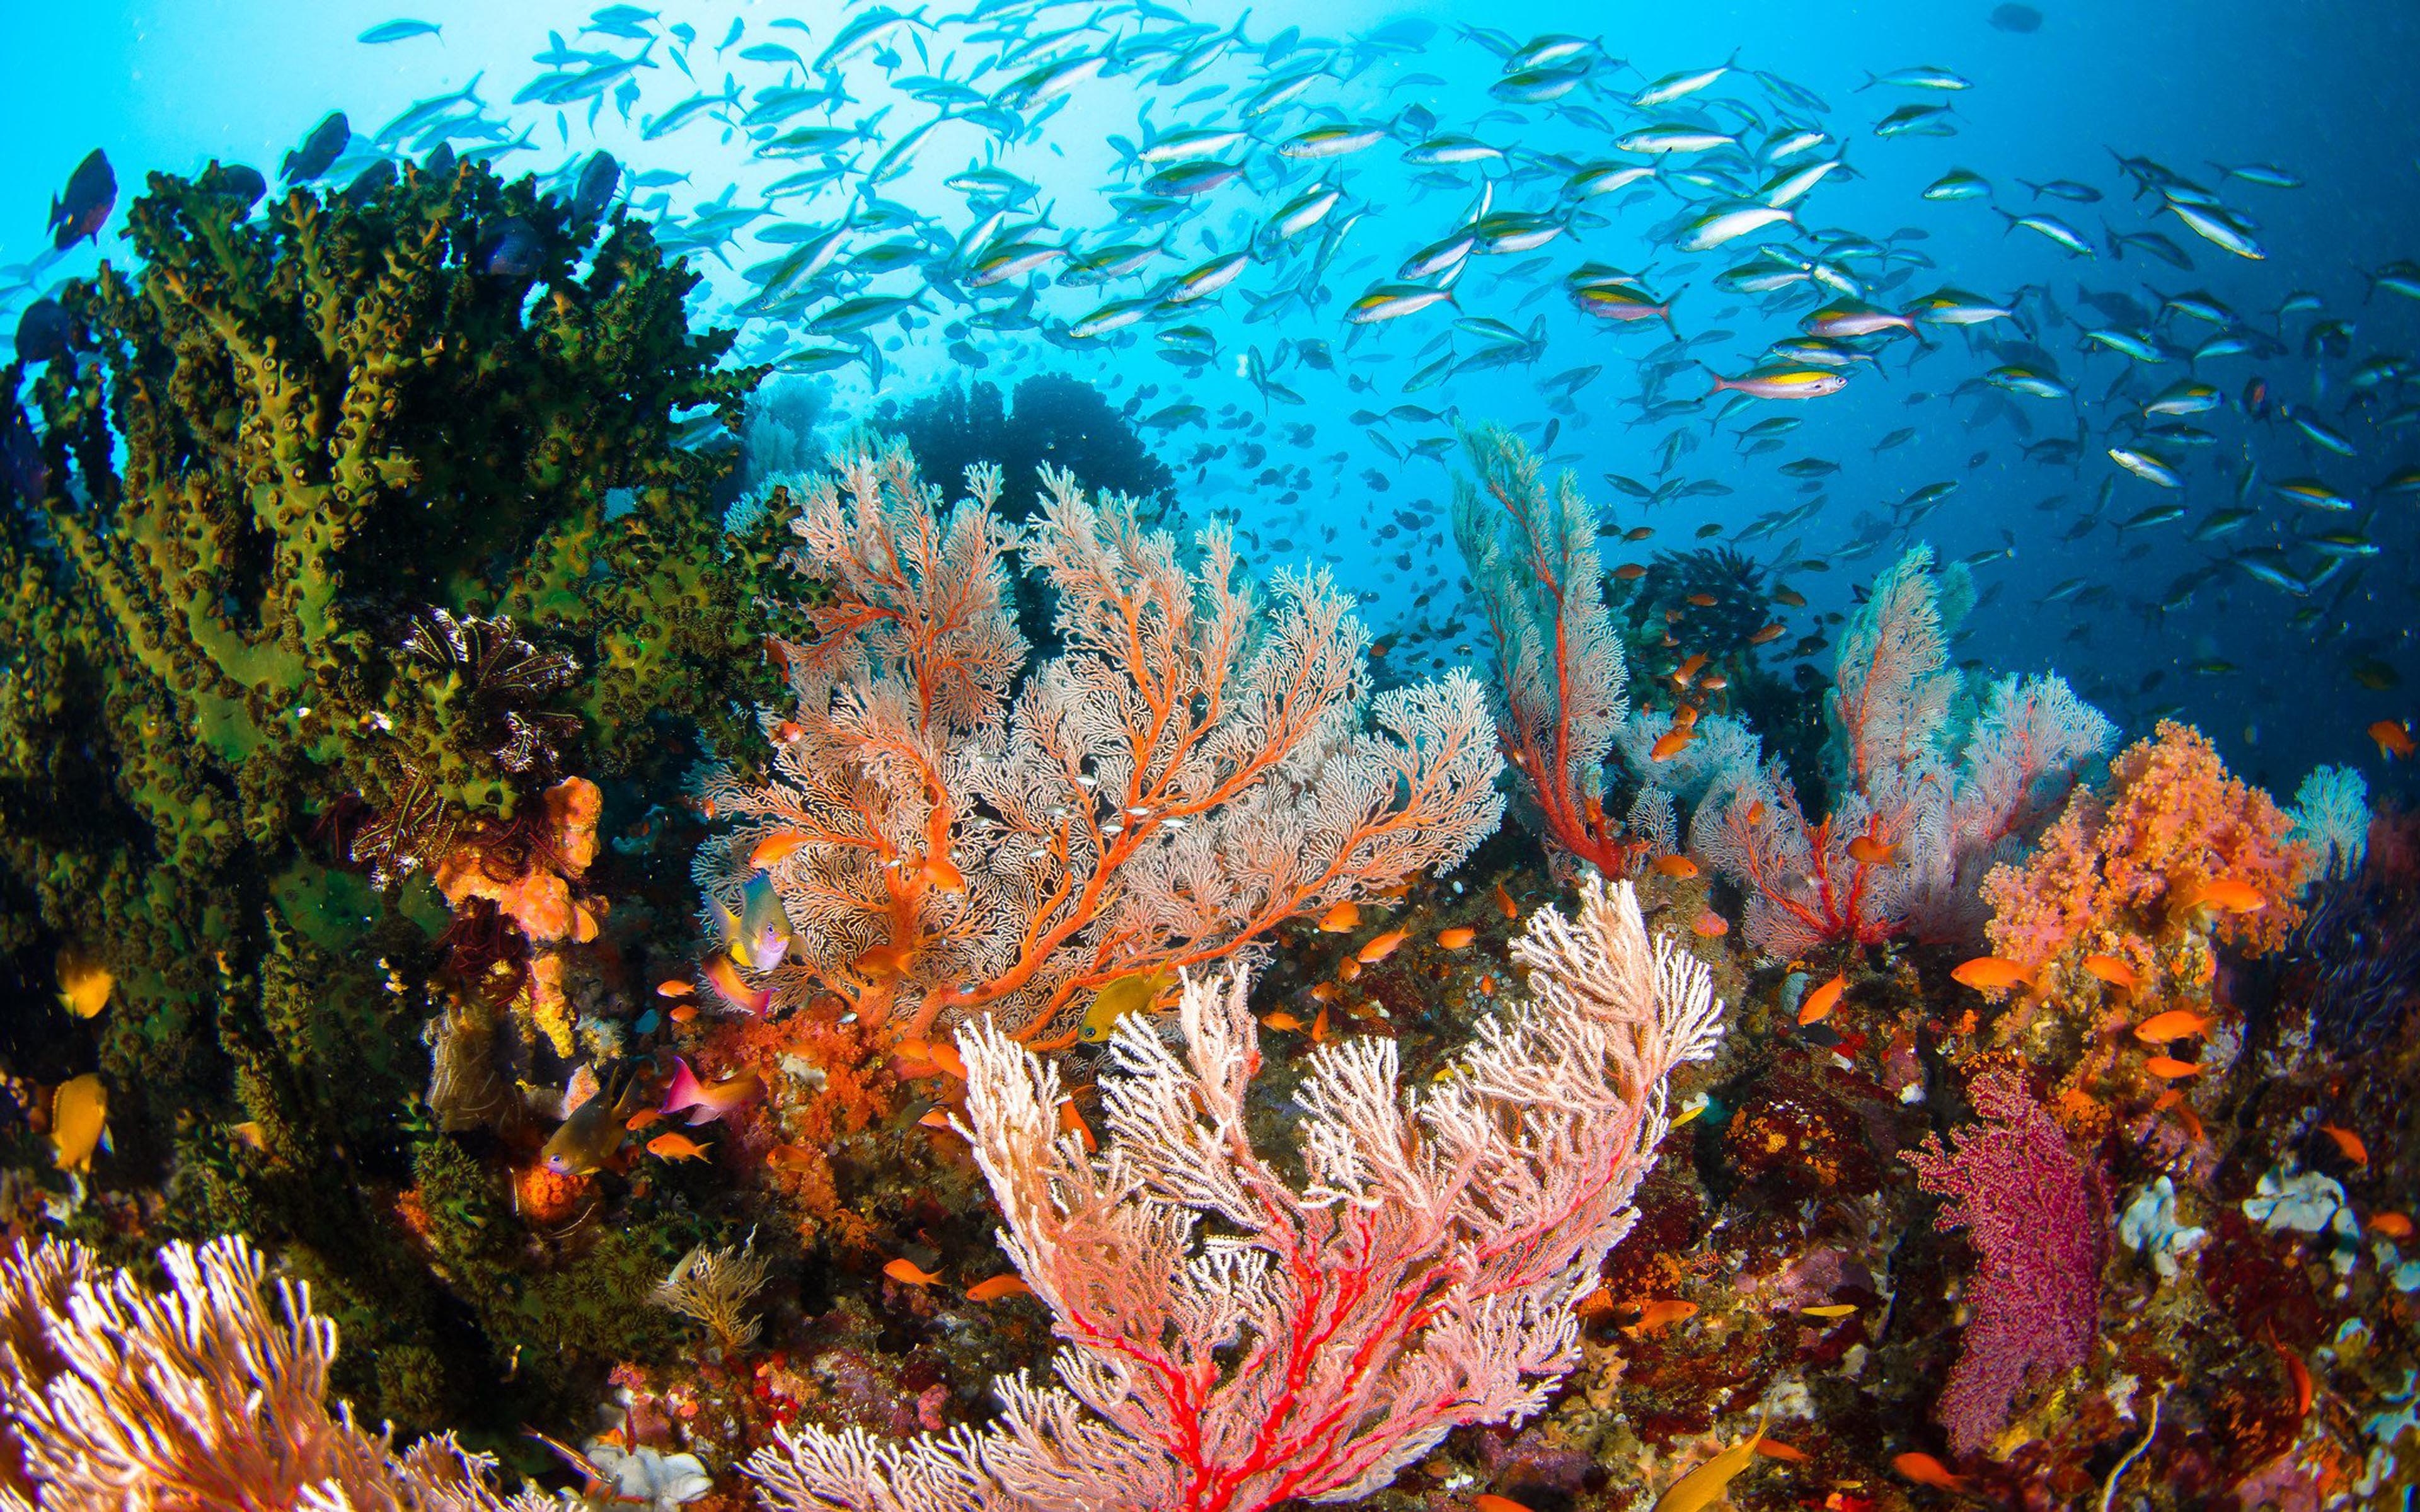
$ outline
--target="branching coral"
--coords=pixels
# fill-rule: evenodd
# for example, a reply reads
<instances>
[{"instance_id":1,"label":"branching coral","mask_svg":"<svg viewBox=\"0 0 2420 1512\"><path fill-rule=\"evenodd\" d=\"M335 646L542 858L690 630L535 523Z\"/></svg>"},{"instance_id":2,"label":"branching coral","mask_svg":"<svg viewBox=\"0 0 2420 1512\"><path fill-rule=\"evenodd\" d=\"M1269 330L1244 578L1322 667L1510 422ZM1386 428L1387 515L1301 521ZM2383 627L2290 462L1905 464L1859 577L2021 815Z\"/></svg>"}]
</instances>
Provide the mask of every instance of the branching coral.
<instances>
[{"instance_id":1,"label":"branching coral","mask_svg":"<svg viewBox=\"0 0 2420 1512\"><path fill-rule=\"evenodd\" d=\"M1553 851L1614 876L1632 870L1645 851L1606 810L1606 762L1629 708L1628 671L1604 591L1596 548L1596 514L1567 471L1548 489L1541 459L1508 430L1489 426L1463 436L1477 479L1457 478L1452 506L1455 536L1489 625L1496 663L1493 687L1500 739L1535 808L1537 823Z\"/></svg>"},{"instance_id":2,"label":"branching coral","mask_svg":"<svg viewBox=\"0 0 2420 1512\"><path fill-rule=\"evenodd\" d=\"M331 1411L325 1400L329 1366L336 1351L336 1325L312 1311L308 1287L278 1282L279 1316L263 1303L264 1258L239 1238L194 1248L176 1243L160 1253L171 1289L155 1293L125 1272L102 1273L81 1245L18 1246L0 1262L0 1508L51 1512L205 1512L220 1508L376 1512L533 1512L555 1504L533 1492L507 1502L493 1489L491 1459L464 1453L446 1438L428 1439L401 1458L356 1424L349 1406Z\"/></svg>"},{"instance_id":3,"label":"branching coral","mask_svg":"<svg viewBox=\"0 0 2420 1512\"><path fill-rule=\"evenodd\" d=\"M2122 960L2149 992L2207 979L2206 939L2233 945L2255 956L2277 948L2302 917L2296 899L2312 873L2312 854L2289 838L2292 822L2266 794L2231 777L2209 740L2191 727L2163 721L2152 738L2131 747L2113 761L2106 794L2076 793L2029 860L1994 868L1982 887L1993 912L1988 933L1993 952L2036 972L2041 991L2056 995L2097 992L2079 965L2088 953Z\"/></svg>"},{"instance_id":4,"label":"branching coral","mask_svg":"<svg viewBox=\"0 0 2420 1512\"><path fill-rule=\"evenodd\" d=\"M1261 1057L1242 973L1186 983L1183 1058L1132 1016L1113 1037L1104 1092L1109 1145L1097 1160L1059 1133L1057 1074L990 1025L962 1031L972 1141L1008 1227L1002 1242L1025 1280L1058 1318L1060 1386L1007 1382L999 1424L897 1450L855 1430L786 1432L750 1463L774 1506L889 1512L1094 1506L1250 1512L1296 1498L1334 1502L1373 1493L1457 1425L1528 1417L1577 1358L1574 1304L1636 1217L1631 1199L1665 1130L1666 1074L1712 1054L1722 1029L1706 968L1668 940L1650 945L1628 885L1589 881L1576 920L1543 910L1516 948L1536 996L1491 1021L1427 1091L1404 1092L1393 1041L1368 1037L1314 1051L1299 1096L1305 1186L1295 1188L1246 1138L1246 1103Z\"/></svg>"},{"instance_id":5,"label":"branching coral","mask_svg":"<svg viewBox=\"0 0 2420 1512\"><path fill-rule=\"evenodd\" d=\"M1365 709L1366 637L1326 575L1281 576L1270 605L1240 579L1229 532L1211 527L1189 571L1168 535L1142 531L1123 497L1089 495L1064 472L1047 471L1038 517L1019 532L997 518L998 471L970 472L971 495L945 517L902 447L815 482L798 523L800 570L829 586L811 641L784 647L796 704L763 716L775 748L771 782L715 773L703 800L730 828L701 851L696 876L717 905L737 917L747 878L765 870L783 904L798 961L774 966L769 982L790 1002L828 989L876 1020L899 1008L906 1035L986 1010L1029 1041L1063 1040L1094 994L1122 979L1199 965L1255 949L1282 922L1461 858L1493 828L1501 810L1482 696L1467 675L1380 694ZM1006 605L1010 549L1055 591L1060 654L1032 668Z\"/></svg>"},{"instance_id":6,"label":"branching coral","mask_svg":"<svg viewBox=\"0 0 2420 1512\"><path fill-rule=\"evenodd\" d=\"M1970 936L1981 921L1974 895L1986 869L2036 830L2072 786L2079 764L2105 749L2115 730L2057 677L2005 678L1992 685L1969 720L1959 717L1960 674L1949 665L1943 612L1929 548L1918 546L1880 579L1840 641L1835 694L1836 806L1821 822L1810 822L1787 774L1774 764L1700 807L1691 826L1690 847L1747 892L1746 936L1767 953L1789 957L1825 942L1870 944L1909 930L1937 940Z\"/></svg>"},{"instance_id":7,"label":"branching coral","mask_svg":"<svg viewBox=\"0 0 2420 1512\"><path fill-rule=\"evenodd\" d=\"M1908 1156L1926 1190L1949 1198L1937 1222L1939 1229L1967 1229L1982 1261L1973 1287L1974 1309L1961 1352L1934 1412L1961 1455L1981 1451L2005 1426L2016 1395L2025 1387L2088 1360L2099 1321L2100 1273L2110 1223L2103 1176L2076 1158L2061 1130L2011 1071L1994 1070L1978 1076L1969 1090L1981 1124L1954 1132L1946 1149L1934 1134Z\"/></svg>"},{"instance_id":8,"label":"branching coral","mask_svg":"<svg viewBox=\"0 0 2420 1512\"><path fill-rule=\"evenodd\" d=\"M767 1263L749 1247L712 1247L701 1245L687 1253L657 1288L651 1300L705 1326L726 1355L736 1354L756 1338L761 1321L747 1315L747 1308L766 1282Z\"/></svg>"}]
</instances>

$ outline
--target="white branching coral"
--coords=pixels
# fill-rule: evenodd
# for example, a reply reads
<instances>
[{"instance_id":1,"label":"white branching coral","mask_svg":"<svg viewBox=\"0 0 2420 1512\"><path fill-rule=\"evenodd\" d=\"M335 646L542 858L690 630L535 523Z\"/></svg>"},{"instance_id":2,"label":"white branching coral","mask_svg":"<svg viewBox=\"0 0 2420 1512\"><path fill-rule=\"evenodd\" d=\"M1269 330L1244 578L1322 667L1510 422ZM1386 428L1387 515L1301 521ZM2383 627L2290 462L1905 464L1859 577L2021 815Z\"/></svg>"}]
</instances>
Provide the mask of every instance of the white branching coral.
<instances>
[{"instance_id":1,"label":"white branching coral","mask_svg":"<svg viewBox=\"0 0 2420 1512\"><path fill-rule=\"evenodd\" d=\"M1058 1322L1057 1384L1005 1381L999 1422L899 1448L858 1431L788 1430L748 1463L770 1504L790 1512L1029 1512L1079 1506L1105 1512L1251 1512L1293 1498L1340 1502L1373 1493L1459 1424L1516 1421L1537 1411L1576 1357L1574 1304L1634 1220L1631 1199L1666 1130L1667 1073L1712 1055L1722 1029L1707 970L1668 940L1648 941L1630 886L1588 881L1576 919L1542 910L1514 949L1531 995L1488 1022L1433 1088L1405 1092L1391 1040L1363 1037L1315 1050L1297 1097L1306 1185L1295 1189L1246 1137L1247 1102L1260 1054L1243 971L1187 980L1181 1003L1182 1055L1132 1015L1119 1025L1101 1082L1108 1143L1097 1158L1060 1132L1058 1074L989 1023L962 1031L972 1145L1004 1215L1003 1248Z\"/></svg>"},{"instance_id":2,"label":"white branching coral","mask_svg":"<svg viewBox=\"0 0 2420 1512\"><path fill-rule=\"evenodd\" d=\"M279 1279L277 1316L263 1302L264 1258L238 1237L226 1237L199 1247L174 1242L159 1254L171 1288L155 1292L123 1271L101 1272L80 1244L17 1245L0 1263L0 1510L17 1512L185 1512L240 1507L256 1512L537 1512L555 1504L532 1492L508 1501L493 1489L491 1461L438 1436L399 1457L389 1454L387 1434L362 1430L346 1406L330 1411L324 1390L336 1348L335 1323L311 1311L307 1287Z\"/></svg>"},{"instance_id":3,"label":"white branching coral","mask_svg":"<svg viewBox=\"0 0 2420 1512\"><path fill-rule=\"evenodd\" d=\"M1747 894L1745 933L1760 949L1776 956L1797 956L1827 941L1869 944L1906 931L1945 942L1978 935L1984 918L1977 894L1982 876L2057 811L2083 764L2110 747L2116 729L2056 675L2000 679L1985 688L1979 706L1960 699L1962 678L1949 663L1943 600L1964 593L1963 577L1932 574L1931 548L1918 545L1876 581L1866 605L1841 637L1832 704L1835 807L1821 822L1810 821L1786 771L1774 760L1713 788L1691 820L1689 847Z\"/></svg>"},{"instance_id":4,"label":"white branching coral","mask_svg":"<svg viewBox=\"0 0 2420 1512\"><path fill-rule=\"evenodd\" d=\"M902 447L860 454L806 489L796 564L827 587L811 642L783 647L795 704L763 716L775 748L769 782L713 776L702 798L730 827L700 852L695 874L712 901L736 915L749 877L768 873L793 933L789 956L761 980L783 1001L830 992L872 1020L897 1012L911 1036L986 1011L1030 1041L1065 1035L1100 988L1136 973L1169 973L1258 950L1280 922L1463 858L1501 817L1494 735L1481 690L1467 673L1369 696L1366 635L1326 572L1280 575L1267 601L1240 574L1230 531L1209 527L1189 567L1170 536L1139 527L1130 500L1088 494L1068 475L1046 470L1039 515L1021 529L997 518L998 471L970 470L969 496L945 515ZM1031 668L1010 605L1009 554L1053 591L1059 653Z\"/></svg>"}]
</instances>

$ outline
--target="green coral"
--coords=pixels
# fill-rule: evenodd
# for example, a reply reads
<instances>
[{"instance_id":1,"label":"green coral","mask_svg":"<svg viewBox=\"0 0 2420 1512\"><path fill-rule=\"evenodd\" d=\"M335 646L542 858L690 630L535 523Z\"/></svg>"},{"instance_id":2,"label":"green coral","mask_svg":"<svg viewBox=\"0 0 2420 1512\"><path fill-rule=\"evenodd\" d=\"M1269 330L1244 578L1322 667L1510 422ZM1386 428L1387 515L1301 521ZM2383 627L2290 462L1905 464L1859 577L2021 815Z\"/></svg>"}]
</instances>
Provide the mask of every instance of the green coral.
<instances>
[{"instance_id":1,"label":"green coral","mask_svg":"<svg viewBox=\"0 0 2420 1512\"><path fill-rule=\"evenodd\" d=\"M16 463L0 476L0 934L19 980L46 979L52 951L70 941L116 975L113 1008L87 1031L43 1004L53 1043L97 1033L118 1151L102 1175L141 1181L176 1170L186 1225L238 1227L283 1247L394 1365L357 1388L369 1413L426 1422L447 1357L436 1298L378 1192L408 1182L415 1144L400 1117L428 1066L418 1043L444 909L424 882L372 887L426 865L458 839L509 835L543 786L573 771L663 788L696 739L733 750L774 680L761 655L787 521L775 511L732 532L714 503L731 459L706 434L736 424L762 370L721 368L730 334L690 331L685 305L697 278L662 256L644 224L582 220L526 180L451 162L343 199L297 190L256 215L239 175L153 176L126 220L134 255L61 291L72 348L34 375L0 368L0 425Z\"/></svg>"}]
</instances>

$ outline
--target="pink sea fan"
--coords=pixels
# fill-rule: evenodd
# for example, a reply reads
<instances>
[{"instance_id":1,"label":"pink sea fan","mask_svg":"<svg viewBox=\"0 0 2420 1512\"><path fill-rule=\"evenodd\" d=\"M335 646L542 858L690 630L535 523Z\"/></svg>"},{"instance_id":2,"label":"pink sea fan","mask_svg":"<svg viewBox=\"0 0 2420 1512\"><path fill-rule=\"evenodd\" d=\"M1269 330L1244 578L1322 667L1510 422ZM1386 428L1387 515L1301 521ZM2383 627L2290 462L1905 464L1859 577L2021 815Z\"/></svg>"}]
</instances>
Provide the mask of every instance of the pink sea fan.
<instances>
[{"instance_id":1,"label":"pink sea fan","mask_svg":"<svg viewBox=\"0 0 2420 1512\"><path fill-rule=\"evenodd\" d=\"M1985 1072L1968 1090L1982 1123L1952 1133L1947 1150L1935 1134L1906 1155L1925 1190L1949 1199L1935 1224L1943 1231L1966 1228L1981 1260L1971 1288L1973 1310L1960 1354L1933 1413L1960 1456L1979 1452L2006 1427L2020 1391L2088 1360L2099 1322L2100 1277L2109 1224L2104 1176L2074 1155L2059 1127L2013 1071Z\"/></svg>"}]
</instances>

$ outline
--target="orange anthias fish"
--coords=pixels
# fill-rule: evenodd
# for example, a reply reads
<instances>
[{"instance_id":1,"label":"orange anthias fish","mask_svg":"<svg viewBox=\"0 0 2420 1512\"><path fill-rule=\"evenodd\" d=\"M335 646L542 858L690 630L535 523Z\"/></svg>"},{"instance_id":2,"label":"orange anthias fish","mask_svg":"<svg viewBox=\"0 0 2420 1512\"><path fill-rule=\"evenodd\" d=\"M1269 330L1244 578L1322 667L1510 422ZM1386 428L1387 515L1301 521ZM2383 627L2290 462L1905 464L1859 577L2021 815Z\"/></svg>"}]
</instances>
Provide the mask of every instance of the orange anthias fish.
<instances>
[{"instance_id":1,"label":"orange anthias fish","mask_svg":"<svg viewBox=\"0 0 2420 1512\"><path fill-rule=\"evenodd\" d=\"M1517 919L1520 911L1517 904L1502 882L1495 884L1496 900L1500 913L1508 919Z\"/></svg>"},{"instance_id":2,"label":"orange anthias fish","mask_svg":"<svg viewBox=\"0 0 2420 1512\"><path fill-rule=\"evenodd\" d=\"M1657 857L1652 864L1655 871L1665 876L1678 880L1687 880L1697 877L1701 872L1697 863L1687 856L1679 855L1668 855Z\"/></svg>"},{"instance_id":3,"label":"orange anthias fish","mask_svg":"<svg viewBox=\"0 0 2420 1512\"><path fill-rule=\"evenodd\" d=\"M1359 926L1360 918L1357 903L1348 900L1333 904L1320 916L1316 927L1323 933L1348 933Z\"/></svg>"},{"instance_id":4,"label":"orange anthias fish","mask_svg":"<svg viewBox=\"0 0 2420 1512\"><path fill-rule=\"evenodd\" d=\"M2251 884L2236 879L2216 879L2187 890L2180 902L2181 906L2190 909L2228 914L2239 914L2259 911L2267 906L2267 897Z\"/></svg>"},{"instance_id":5,"label":"orange anthias fish","mask_svg":"<svg viewBox=\"0 0 2420 1512\"><path fill-rule=\"evenodd\" d=\"M1012 1273L1005 1273L985 1279L969 1288L966 1295L972 1301L987 1303L1012 1296L1030 1296L1033 1294L1031 1288L1021 1277Z\"/></svg>"},{"instance_id":6,"label":"orange anthias fish","mask_svg":"<svg viewBox=\"0 0 2420 1512\"><path fill-rule=\"evenodd\" d=\"M1660 1299L1645 1303L1637 1319L1624 1328L1624 1332L1636 1338L1696 1316L1699 1309L1696 1304L1682 1299Z\"/></svg>"},{"instance_id":7,"label":"orange anthias fish","mask_svg":"<svg viewBox=\"0 0 2420 1512\"><path fill-rule=\"evenodd\" d=\"M1843 972L1810 992L1801 1005L1797 1022L1803 1026L1820 1023L1833 1012L1845 992L1846 978Z\"/></svg>"},{"instance_id":8,"label":"orange anthias fish","mask_svg":"<svg viewBox=\"0 0 2420 1512\"><path fill-rule=\"evenodd\" d=\"M2016 962L1997 957L1986 956L1972 959L1956 967L1951 974L1953 980L1978 991L2005 991L2017 986L2033 986L2035 974Z\"/></svg>"},{"instance_id":9,"label":"orange anthias fish","mask_svg":"<svg viewBox=\"0 0 2420 1512\"><path fill-rule=\"evenodd\" d=\"M2086 973L2097 980L2131 994L2138 990L2140 983L2138 975L2124 961L2113 956L2096 953L2085 956L2081 964Z\"/></svg>"},{"instance_id":10,"label":"orange anthias fish","mask_svg":"<svg viewBox=\"0 0 2420 1512\"><path fill-rule=\"evenodd\" d=\"M761 838L751 850L748 860L751 869L765 870L777 865L809 842L809 836L798 831L776 831Z\"/></svg>"},{"instance_id":11,"label":"orange anthias fish","mask_svg":"<svg viewBox=\"0 0 2420 1512\"><path fill-rule=\"evenodd\" d=\"M885 1275L905 1284L922 1287L928 1287L939 1283L942 1278L937 1273L925 1272L908 1259L902 1257L891 1260L882 1268Z\"/></svg>"},{"instance_id":12,"label":"orange anthias fish","mask_svg":"<svg viewBox=\"0 0 2420 1512\"><path fill-rule=\"evenodd\" d=\"M1748 643L1752 645L1761 645L1776 640L1788 633L1786 623L1776 621L1765 625L1749 636Z\"/></svg>"},{"instance_id":13,"label":"orange anthias fish","mask_svg":"<svg viewBox=\"0 0 2420 1512\"><path fill-rule=\"evenodd\" d=\"M2145 1061L2145 1069L2155 1076L2171 1080L2187 1078L2198 1074L2205 1070L2204 1066L2163 1055L2150 1057Z\"/></svg>"},{"instance_id":14,"label":"orange anthias fish","mask_svg":"<svg viewBox=\"0 0 2420 1512\"><path fill-rule=\"evenodd\" d=\"M2398 720L2381 719L2367 727L2366 733L2378 746L2382 756L2391 760L2410 760L2415 754L2415 745L2408 724Z\"/></svg>"},{"instance_id":15,"label":"orange anthias fish","mask_svg":"<svg viewBox=\"0 0 2420 1512\"><path fill-rule=\"evenodd\" d=\"M2178 1009L2164 1011L2133 1026L2133 1033L2137 1040L2148 1045L2164 1045L2179 1040L2200 1038L2214 1021L2211 1016L2195 1014L2185 1010Z\"/></svg>"},{"instance_id":16,"label":"orange anthias fish","mask_svg":"<svg viewBox=\"0 0 2420 1512\"><path fill-rule=\"evenodd\" d=\"M1440 931L1437 936L1437 944L1441 949L1457 951L1467 948L1475 941L1475 929L1466 926L1456 926Z\"/></svg>"},{"instance_id":17,"label":"orange anthias fish","mask_svg":"<svg viewBox=\"0 0 2420 1512\"><path fill-rule=\"evenodd\" d=\"M1676 757L1695 739L1694 731L1686 729L1674 729L1657 739L1650 748L1649 756L1652 763L1661 763Z\"/></svg>"},{"instance_id":18,"label":"orange anthias fish","mask_svg":"<svg viewBox=\"0 0 2420 1512\"><path fill-rule=\"evenodd\" d=\"M2410 1217L2399 1211L2387 1211L2374 1213L2368 1221L2368 1227L2374 1231L2398 1242L2412 1237L2414 1227Z\"/></svg>"},{"instance_id":19,"label":"orange anthias fish","mask_svg":"<svg viewBox=\"0 0 2420 1512\"><path fill-rule=\"evenodd\" d=\"M2343 1157L2356 1165L2365 1167L2370 1163L2365 1143L2355 1132L2335 1125L2323 1123L2318 1126L2319 1132L2327 1137Z\"/></svg>"},{"instance_id":20,"label":"orange anthias fish","mask_svg":"<svg viewBox=\"0 0 2420 1512\"><path fill-rule=\"evenodd\" d=\"M1376 964L1386 959L1404 941L1408 932L1404 929L1399 928L1377 935L1363 944L1357 952L1355 960L1365 964Z\"/></svg>"},{"instance_id":21,"label":"orange anthias fish","mask_svg":"<svg viewBox=\"0 0 2420 1512\"><path fill-rule=\"evenodd\" d=\"M1895 1470L1903 1476L1918 1484L1954 1492L1964 1490L1969 1483L1967 1477L1952 1473L1942 1462L1931 1455L1918 1452L1908 1452L1894 1457L1892 1463Z\"/></svg>"},{"instance_id":22,"label":"orange anthias fish","mask_svg":"<svg viewBox=\"0 0 2420 1512\"><path fill-rule=\"evenodd\" d=\"M1847 847L1847 853L1853 861L1870 866L1892 866L1897 864L1896 844L1869 836L1859 836L1851 840Z\"/></svg>"},{"instance_id":23,"label":"orange anthias fish","mask_svg":"<svg viewBox=\"0 0 2420 1512\"><path fill-rule=\"evenodd\" d=\"M646 1144L649 1152L668 1161L692 1159L703 1159L708 1147L701 1145L678 1131L672 1131L659 1135Z\"/></svg>"},{"instance_id":24,"label":"orange anthias fish","mask_svg":"<svg viewBox=\"0 0 2420 1512\"><path fill-rule=\"evenodd\" d=\"M732 1006L755 1014L763 1014L771 1002L771 994L769 988L751 988L725 952L718 951L706 963L702 973L717 994Z\"/></svg>"},{"instance_id":25,"label":"orange anthias fish","mask_svg":"<svg viewBox=\"0 0 2420 1512\"><path fill-rule=\"evenodd\" d=\"M1307 1026L1298 1016L1283 1011L1277 1011L1264 1016L1261 1021L1264 1026L1273 1029L1289 1032L1301 1030Z\"/></svg>"}]
</instances>

